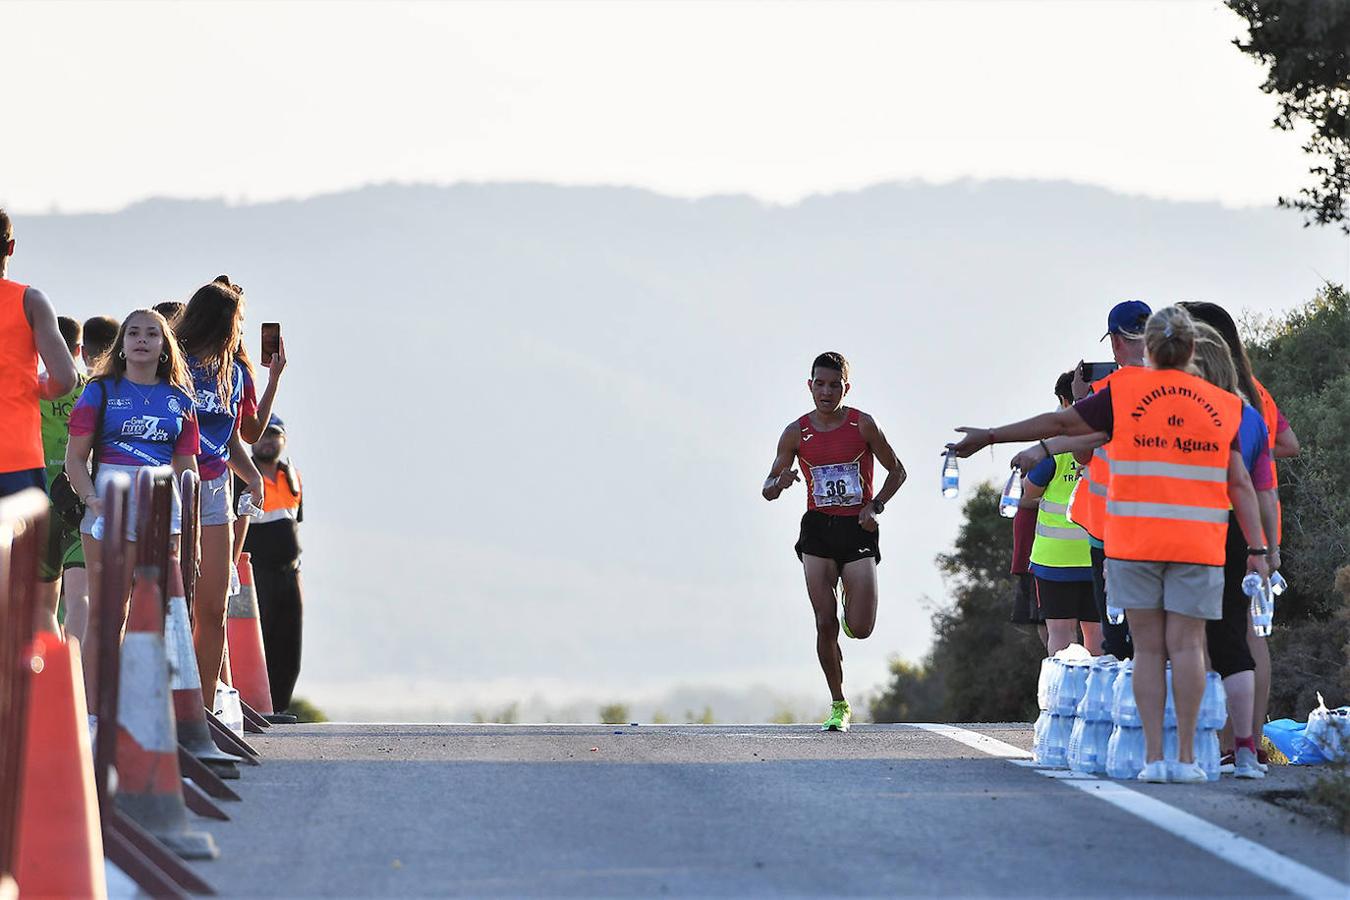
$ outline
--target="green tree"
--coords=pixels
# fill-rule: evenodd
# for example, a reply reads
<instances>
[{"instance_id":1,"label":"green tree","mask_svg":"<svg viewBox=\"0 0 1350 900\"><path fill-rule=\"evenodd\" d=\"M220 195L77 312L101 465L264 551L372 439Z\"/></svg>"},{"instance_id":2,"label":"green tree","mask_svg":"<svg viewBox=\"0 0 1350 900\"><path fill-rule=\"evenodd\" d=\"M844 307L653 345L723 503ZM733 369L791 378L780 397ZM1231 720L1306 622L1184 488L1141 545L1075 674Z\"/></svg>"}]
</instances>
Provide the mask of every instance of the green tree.
<instances>
[{"instance_id":1,"label":"green tree","mask_svg":"<svg viewBox=\"0 0 1350 900\"><path fill-rule=\"evenodd\" d=\"M604 724L622 724L627 726L630 722L628 705L621 703L612 703L599 707L599 714L600 722Z\"/></svg>"},{"instance_id":2,"label":"green tree","mask_svg":"<svg viewBox=\"0 0 1350 900\"><path fill-rule=\"evenodd\" d=\"M1291 586L1277 603L1276 626L1269 640L1272 659L1271 716L1303 719L1316 704L1315 692L1321 691L1332 707L1350 701L1350 667L1346 666L1347 641L1350 637L1350 600L1346 588L1350 575L1342 575L1339 588L1335 573L1350 561L1350 467L1346 461L1346 448L1350 446L1350 296L1342 286L1328 283L1304 306L1251 330L1247 346L1257 377L1268 387L1301 441L1300 455L1280 462L1280 493L1283 510L1282 569Z\"/></svg>"},{"instance_id":3,"label":"green tree","mask_svg":"<svg viewBox=\"0 0 1350 900\"><path fill-rule=\"evenodd\" d=\"M1298 199L1280 198L1279 203L1306 212L1309 223L1328 224L1337 222L1350 234L1350 223L1346 217L1346 205L1350 190L1350 3L1345 0L1226 0L1226 5L1245 20L1250 31L1246 40L1236 39L1233 44L1268 68L1262 91L1277 97L1281 106L1273 126L1288 132L1300 121L1310 126L1310 137L1302 149L1316 160L1309 169L1316 183L1300 190Z\"/></svg>"},{"instance_id":4,"label":"green tree","mask_svg":"<svg viewBox=\"0 0 1350 900\"><path fill-rule=\"evenodd\" d=\"M943 705L943 687L941 673L928 670L923 664L917 664L893 657L890 662L891 679L880 694L873 698L869 706L871 717L874 722L941 722L947 719Z\"/></svg>"}]
</instances>

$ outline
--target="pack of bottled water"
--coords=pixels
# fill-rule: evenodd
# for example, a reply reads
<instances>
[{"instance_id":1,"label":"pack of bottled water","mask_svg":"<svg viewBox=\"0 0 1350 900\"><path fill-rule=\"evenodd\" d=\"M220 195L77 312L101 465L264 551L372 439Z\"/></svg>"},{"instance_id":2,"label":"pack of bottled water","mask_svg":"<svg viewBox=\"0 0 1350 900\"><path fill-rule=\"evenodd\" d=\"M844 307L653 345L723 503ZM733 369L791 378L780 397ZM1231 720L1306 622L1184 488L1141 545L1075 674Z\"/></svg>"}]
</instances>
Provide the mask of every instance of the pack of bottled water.
<instances>
[{"instance_id":1,"label":"pack of bottled water","mask_svg":"<svg viewBox=\"0 0 1350 900\"><path fill-rule=\"evenodd\" d=\"M1084 690L1078 705L1067 752L1067 764L1072 771L1088 774L1105 773L1109 741L1114 728L1111 713L1113 689L1121 663L1110 655L1096 658L1088 667Z\"/></svg>"},{"instance_id":2,"label":"pack of bottled water","mask_svg":"<svg viewBox=\"0 0 1350 900\"><path fill-rule=\"evenodd\" d=\"M1042 709L1033 733L1033 754L1036 764L1052 768L1068 767L1068 753L1077 713L1077 709L1085 694L1091 663L1070 649L1042 663L1042 682L1038 686L1038 700ZM1079 647L1082 656L1086 657L1086 651Z\"/></svg>"},{"instance_id":3,"label":"pack of bottled water","mask_svg":"<svg viewBox=\"0 0 1350 900\"><path fill-rule=\"evenodd\" d=\"M1128 779L1135 778L1145 765L1145 743L1140 716L1134 697L1133 686L1133 660L1127 660L1120 664L1112 688L1111 712L1113 725L1107 748L1105 771L1111 778Z\"/></svg>"},{"instance_id":4,"label":"pack of bottled water","mask_svg":"<svg viewBox=\"0 0 1350 900\"><path fill-rule=\"evenodd\" d=\"M1107 746L1106 773L1113 778L1132 779L1143 768L1145 761L1145 745L1139 712L1134 700L1132 660L1121 664L1113 689L1112 709L1113 729ZM1195 760L1211 782L1219 779L1219 731L1227 720L1226 697L1221 678L1214 672L1209 671L1197 719L1193 750ZM1166 672L1166 695L1163 742L1164 759L1172 766L1177 764L1179 745L1171 668L1169 663Z\"/></svg>"}]
</instances>

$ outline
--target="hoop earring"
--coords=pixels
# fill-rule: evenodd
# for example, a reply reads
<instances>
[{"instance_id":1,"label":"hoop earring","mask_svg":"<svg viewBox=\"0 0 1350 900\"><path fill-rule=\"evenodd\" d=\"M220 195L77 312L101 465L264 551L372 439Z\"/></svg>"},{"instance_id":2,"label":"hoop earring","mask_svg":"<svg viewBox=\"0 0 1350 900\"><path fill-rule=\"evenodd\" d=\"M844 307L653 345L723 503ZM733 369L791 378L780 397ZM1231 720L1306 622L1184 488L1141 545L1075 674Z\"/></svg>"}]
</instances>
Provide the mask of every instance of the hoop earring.
<instances>
[{"instance_id":1,"label":"hoop earring","mask_svg":"<svg viewBox=\"0 0 1350 900\"><path fill-rule=\"evenodd\" d=\"M160 363L167 363L169 360L169 356L166 351L160 355L159 359Z\"/></svg>"},{"instance_id":2,"label":"hoop earring","mask_svg":"<svg viewBox=\"0 0 1350 900\"><path fill-rule=\"evenodd\" d=\"M126 359L126 355L124 350L118 350L118 358L124 360Z\"/></svg>"}]
</instances>

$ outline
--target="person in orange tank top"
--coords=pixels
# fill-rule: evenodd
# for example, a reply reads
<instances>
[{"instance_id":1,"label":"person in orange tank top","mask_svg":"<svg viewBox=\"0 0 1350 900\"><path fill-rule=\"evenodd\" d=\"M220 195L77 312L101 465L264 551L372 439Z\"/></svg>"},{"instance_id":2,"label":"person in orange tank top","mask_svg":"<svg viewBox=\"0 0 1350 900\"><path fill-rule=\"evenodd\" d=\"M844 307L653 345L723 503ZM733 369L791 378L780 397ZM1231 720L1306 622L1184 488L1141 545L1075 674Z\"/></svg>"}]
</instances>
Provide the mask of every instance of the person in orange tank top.
<instances>
[{"instance_id":1,"label":"person in orange tank top","mask_svg":"<svg viewBox=\"0 0 1350 900\"><path fill-rule=\"evenodd\" d=\"M46 490L45 461L41 434L39 401L61 398L75 387L77 376L74 361L59 330L54 309L44 294L36 288L8 280L8 265L15 249L12 219L0 208L0 433L5 437L0 443L0 498L31 487ZM47 373L39 378L39 358Z\"/></svg>"},{"instance_id":2,"label":"person in orange tank top","mask_svg":"<svg viewBox=\"0 0 1350 900\"><path fill-rule=\"evenodd\" d=\"M878 605L876 567L880 560L878 517L906 479L906 471L872 417L842 404L850 388L848 362L839 353L827 352L815 358L807 385L813 401L813 410L788 424L779 439L775 457L761 495L771 502L802 478L793 463L799 459L806 477L807 505L795 550L803 566L808 596L815 614L817 656L832 698L831 714L822 725L822 730L847 731L852 715L843 691L842 653L839 645L838 586L843 583L843 630L847 636L862 640L872 634ZM884 483L873 493L873 459L888 471Z\"/></svg>"}]
</instances>

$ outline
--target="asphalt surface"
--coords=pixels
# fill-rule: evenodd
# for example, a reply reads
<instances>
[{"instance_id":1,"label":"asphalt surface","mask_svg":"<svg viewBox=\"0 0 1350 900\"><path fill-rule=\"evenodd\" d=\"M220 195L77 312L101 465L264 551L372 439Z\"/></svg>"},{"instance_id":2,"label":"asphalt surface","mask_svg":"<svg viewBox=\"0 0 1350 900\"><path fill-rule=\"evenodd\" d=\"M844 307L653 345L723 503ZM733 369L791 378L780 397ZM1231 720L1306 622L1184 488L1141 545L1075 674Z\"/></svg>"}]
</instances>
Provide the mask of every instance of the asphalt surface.
<instances>
[{"instance_id":1,"label":"asphalt surface","mask_svg":"<svg viewBox=\"0 0 1350 900\"><path fill-rule=\"evenodd\" d=\"M265 759L234 784L244 800L226 805L231 822L197 822L217 840L222 858L195 866L224 896L300 897L467 895L676 895L1211 896L1288 896L1277 886L1139 816L1026 766L986 754L943 735L901 725L857 725L848 734L822 734L813 726L594 726L388 725L334 723L277 727L249 738ZM1128 787L1260 844L1327 876L1350 883L1350 845L1343 835L1262 799L1263 792L1294 789L1308 771L1274 767L1266 781ZM1027 750L1032 736L1027 725L962 726Z\"/></svg>"}]
</instances>

